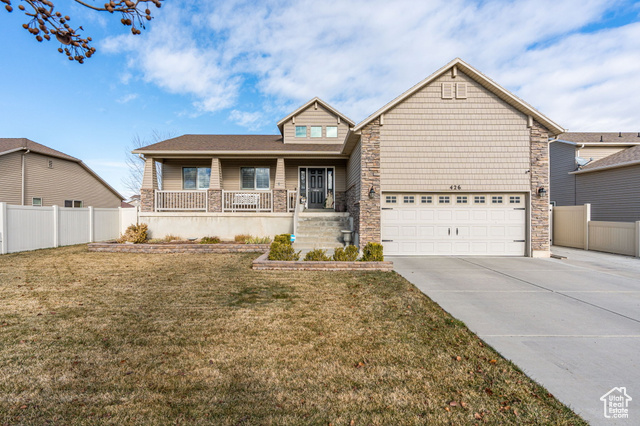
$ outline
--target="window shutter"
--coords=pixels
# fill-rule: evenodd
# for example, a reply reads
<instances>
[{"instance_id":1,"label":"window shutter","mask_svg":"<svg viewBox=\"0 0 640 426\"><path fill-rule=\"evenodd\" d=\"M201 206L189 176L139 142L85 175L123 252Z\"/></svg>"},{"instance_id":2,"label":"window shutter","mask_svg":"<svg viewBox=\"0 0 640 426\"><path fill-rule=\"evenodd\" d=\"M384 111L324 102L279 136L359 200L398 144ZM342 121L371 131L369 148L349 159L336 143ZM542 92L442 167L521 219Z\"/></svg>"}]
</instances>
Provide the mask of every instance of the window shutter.
<instances>
[{"instance_id":1,"label":"window shutter","mask_svg":"<svg viewBox=\"0 0 640 426\"><path fill-rule=\"evenodd\" d=\"M442 83L442 99L453 99L453 83Z\"/></svg>"},{"instance_id":2,"label":"window shutter","mask_svg":"<svg viewBox=\"0 0 640 426\"><path fill-rule=\"evenodd\" d=\"M465 83L456 83L456 98L459 99L466 99L467 97L467 84Z\"/></svg>"}]
</instances>

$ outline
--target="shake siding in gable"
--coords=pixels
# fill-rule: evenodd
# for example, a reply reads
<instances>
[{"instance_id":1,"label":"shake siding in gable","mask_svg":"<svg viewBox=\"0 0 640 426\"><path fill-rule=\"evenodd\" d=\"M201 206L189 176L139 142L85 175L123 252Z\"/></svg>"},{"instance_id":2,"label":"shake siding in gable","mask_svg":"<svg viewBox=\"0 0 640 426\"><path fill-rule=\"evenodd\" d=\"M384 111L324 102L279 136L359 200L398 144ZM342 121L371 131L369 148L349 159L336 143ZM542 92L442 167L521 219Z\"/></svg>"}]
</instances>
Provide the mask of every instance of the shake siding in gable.
<instances>
[{"instance_id":1,"label":"shake siding in gable","mask_svg":"<svg viewBox=\"0 0 640 426\"><path fill-rule=\"evenodd\" d=\"M575 175L568 174L576 169L575 158L575 146L559 142L554 142L550 144L550 201L555 202L559 206L571 206L575 205Z\"/></svg>"},{"instance_id":2,"label":"shake siding in gable","mask_svg":"<svg viewBox=\"0 0 640 426\"><path fill-rule=\"evenodd\" d=\"M25 205L32 205L32 197L43 197L43 205L48 206L55 205L64 206L64 200L81 200L85 207L113 208L120 207L120 199L99 181L76 162L41 155L32 152L26 155L26 184ZM53 168L48 167L49 160L53 160Z\"/></svg>"},{"instance_id":3,"label":"shake siding in gable","mask_svg":"<svg viewBox=\"0 0 640 426\"><path fill-rule=\"evenodd\" d=\"M630 166L594 172L586 173L576 175L576 204L580 205L591 202L591 219L595 221L612 221L631 222L640 220L640 166Z\"/></svg>"},{"instance_id":4,"label":"shake siding in gable","mask_svg":"<svg viewBox=\"0 0 640 426\"><path fill-rule=\"evenodd\" d=\"M527 117L506 104L496 96L461 72L454 79L449 71L383 115L384 121L380 129L381 151L381 191L450 191L450 185L460 185L462 191L499 191L530 192L529 162L530 158L529 130L527 126ZM454 99L442 99L442 82L467 83L467 99Z\"/></svg>"},{"instance_id":5,"label":"shake siding in gable","mask_svg":"<svg viewBox=\"0 0 640 426\"><path fill-rule=\"evenodd\" d=\"M15 152L13 153L0 156L0 202L3 202L14 205L21 205L22 188L21 171L21 152Z\"/></svg>"},{"instance_id":6,"label":"shake siding in gable","mask_svg":"<svg viewBox=\"0 0 640 426\"><path fill-rule=\"evenodd\" d=\"M295 124L292 123L292 120L288 120L283 126L284 139L284 143L302 143L307 142L327 144L342 144L350 127L342 119L338 125L338 117L325 109L319 104L316 110L313 104L305 110L295 116ZM295 126L307 126L307 138L295 138ZM310 138L310 126L322 126L322 138ZM326 138L326 126L338 126L338 138Z\"/></svg>"}]
</instances>

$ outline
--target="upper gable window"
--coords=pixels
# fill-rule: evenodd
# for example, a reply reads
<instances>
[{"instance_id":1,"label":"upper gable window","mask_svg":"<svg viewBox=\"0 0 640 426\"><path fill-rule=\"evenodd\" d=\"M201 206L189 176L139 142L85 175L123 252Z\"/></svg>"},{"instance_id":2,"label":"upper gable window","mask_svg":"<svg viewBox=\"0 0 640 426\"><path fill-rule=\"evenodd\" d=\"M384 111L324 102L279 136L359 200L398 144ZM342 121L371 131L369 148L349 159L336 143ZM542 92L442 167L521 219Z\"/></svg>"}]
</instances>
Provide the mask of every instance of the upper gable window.
<instances>
[{"instance_id":1,"label":"upper gable window","mask_svg":"<svg viewBox=\"0 0 640 426\"><path fill-rule=\"evenodd\" d=\"M296 138L305 138L307 135L307 127L305 126L296 126L296 135L295 133Z\"/></svg>"},{"instance_id":2,"label":"upper gable window","mask_svg":"<svg viewBox=\"0 0 640 426\"><path fill-rule=\"evenodd\" d=\"M312 138L321 138L322 136L322 126L311 126L311 130L310 135Z\"/></svg>"},{"instance_id":3,"label":"upper gable window","mask_svg":"<svg viewBox=\"0 0 640 426\"><path fill-rule=\"evenodd\" d=\"M337 138L338 136L338 130L337 126L327 126L326 129L326 137L329 138Z\"/></svg>"}]
</instances>

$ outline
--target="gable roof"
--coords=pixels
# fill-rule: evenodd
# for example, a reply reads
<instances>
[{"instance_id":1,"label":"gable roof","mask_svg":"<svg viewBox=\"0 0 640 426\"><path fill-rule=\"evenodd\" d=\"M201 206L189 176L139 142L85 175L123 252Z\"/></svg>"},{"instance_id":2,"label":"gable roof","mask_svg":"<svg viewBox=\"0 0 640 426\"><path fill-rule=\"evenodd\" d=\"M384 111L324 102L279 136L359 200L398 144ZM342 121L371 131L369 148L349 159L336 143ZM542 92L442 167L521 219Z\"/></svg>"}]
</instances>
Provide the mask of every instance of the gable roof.
<instances>
[{"instance_id":1,"label":"gable roof","mask_svg":"<svg viewBox=\"0 0 640 426\"><path fill-rule=\"evenodd\" d=\"M171 153L176 154L214 154L238 152L249 152L255 154L265 154L272 153L277 154L298 153L315 153L340 154L341 144L316 144L312 143L296 144L284 144L281 135L200 135L188 134L163 141L131 151L134 153L149 154Z\"/></svg>"},{"instance_id":2,"label":"gable roof","mask_svg":"<svg viewBox=\"0 0 640 426\"><path fill-rule=\"evenodd\" d=\"M568 132L559 134L557 138L559 142L564 142L576 145L618 145L631 146L635 144L640 144L640 132Z\"/></svg>"},{"instance_id":3,"label":"gable roof","mask_svg":"<svg viewBox=\"0 0 640 426\"><path fill-rule=\"evenodd\" d=\"M70 161L77 163L115 195L123 201L124 197L79 159L63 153L38 143L26 138L0 138L0 156L19 151L27 151Z\"/></svg>"},{"instance_id":4,"label":"gable roof","mask_svg":"<svg viewBox=\"0 0 640 426\"><path fill-rule=\"evenodd\" d=\"M26 138L0 138L0 155L4 155L13 152L21 150L29 150L32 152L39 153L45 155L64 159L76 162L80 162L81 160L33 141Z\"/></svg>"},{"instance_id":5,"label":"gable roof","mask_svg":"<svg viewBox=\"0 0 640 426\"><path fill-rule=\"evenodd\" d=\"M366 125L381 115L388 111L432 82L455 66L462 72L496 95L505 102L526 115L530 115L549 130L550 134L555 135L565 132L565 129L538 111L530 105L514 95L474 68L459 58L456 58L440 69L431 75L412 87L356 125L354 131L360 130Z\"/></svg>"},{"instance_id":6,"label":"gable roof","mask_svg":"<svg viewBox=\"0 0 640 426\"><path fill-rule=\"evenodd\" d=\"M343 121L347 122L350 126L354 126L355 122L329 105L329 104L317 97L315 97L282 119L277 123L278 127L282 134L284 124L285 122L308 108L316 102L334 114L340 117Z\"/></svg>"},{"instance_id":7,"label":"gable roof","mask_svg":"<svg viewBox=\"0 0 640 426\"><path fill-rule=\"evenodd\" d=\"M613 154L596 161L590 163L586 165L579 170L572 172L572 174L578 174L627 166L640 165L640 145L636 145Z\"/></svg>"}]
</instances>

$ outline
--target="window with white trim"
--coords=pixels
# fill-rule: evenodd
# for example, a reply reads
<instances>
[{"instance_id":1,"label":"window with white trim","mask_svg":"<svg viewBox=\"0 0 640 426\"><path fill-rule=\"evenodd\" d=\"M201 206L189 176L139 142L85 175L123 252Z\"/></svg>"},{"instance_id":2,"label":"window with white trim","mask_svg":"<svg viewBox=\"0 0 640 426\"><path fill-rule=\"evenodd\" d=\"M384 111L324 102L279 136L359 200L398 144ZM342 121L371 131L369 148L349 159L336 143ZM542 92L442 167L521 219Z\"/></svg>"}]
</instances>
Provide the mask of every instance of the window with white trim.
<instances>
[{"instance_id":1,"label":"window with white trim","mask_svg":"<svg viewBox=\"0 0 640 426\"><path fill-rule=\"evenodd\" d=\"M433 202L433 197L431 196L421 196L421 203L424 204L432 204Z\"/></svg>"},{"instance_id":2,"label":"window with white trim","mask_svg":"<svg viewBox=\"0 0 640 426\"><path fill-rule=\"evenodd\" d=\"M32 206L37 206L41 207L43 204L43 199L40 197L36 197L32 198Z\"/></svg>"},{"instance_id":3,"label":"window with white trim","mask_svg":"<svg viewBox=\"0 0 640 426\"><path fill-rule=\"evenodd\" d=\"M456 203L459 204L467 204L468 202L468 197L466 196L457 196L456 199Z\"/></svg>"},{"instance_id":4,"label":"window with white trim","mask_svg":"<svg viewBox=\"0 0 640 426\"><path fill-rule=\"evenodd\" d=\"M241 189L246 190L268 190L270 187L270 167L241 167Z\"/></svg>"},{"instance_id":5,"label":"window with white trim","mask_svg":"<svg viewBox=\"0 0 640 426\"><path fill-rule=\"evenodd\" d=\"M64 203L64 207L67 208L82 208L83 206L83 201L79 200L65 200Z\"/></svg>"},{"instance_id":6,"label":"window with white trim","mask_svg":"<svg viewBox=\"0 0 640 426\"><path fill-rule=\"evenodd\" d=\"M385 199L385 202L388 204L396 204L397 202L397 198L398 197L394 196L387 195Z\"/></svg>"},{"instance_id":7,"label":"window with white trim","mask_svg":"<svg viewBox=\"0 0 640 426\"><path fill-rule=\"evenodd\" d=\"M183 190L193 190L197 189L199 190L208 189L210 181L211 169L210 167L183 167Z\"/></svg>"},{"instance_id":8,"label":"window with white trim","mask_svg":"<svg viewBox=\"0 0 640 426\"><path fill-rule=\"evenodd\" d=\"M326 137L329 138L337 138L338 136L338 127L336 126L326 126Z\"/></svg>"},{"instance_id":9,"label":"window with white trim","mask_svg":"<svg viewBox=\"0 0 640 426\"><path fill-rule=\"evenodd\" d=\"M450 196L439 196L438 201L439 204L449 204L450 202Z\"/></svg>"},{"instance_id":10,"label":"window with white trim","mask_svg":"<svg viewBox=\"0 0 640 426\"><path fill-rule=\"evenodd\" d=\"M486 202L486 197L484 196L474 196L474 203L477 204L485 204Z\"/></svg>"},{"instance_id":11,"label":"window with white trim","mask_svg":"<svg viewBox=\"0 0 640 426\"><path fill-rule=\"evenodd\" d=\"M492 204L502 204L503 202L503 197L501 196L492 196Z\"/></svg>"},{"instance_id":12,"label":"window with white trim","mask_svg":"<svg viewBox=\"0 0 640 426\"><path fill-rule=\"evenodd\" d=\"M403 198L403 202L406 204L414 204L415 202L415 197L413 196L404 196Z\"/></svg>"},{"instance_id":13,"label":"window with white trim","mask_svg":"<svg viewBox=\"0 0 640 426\"><path fill-rule=\"evenodd\" d=\"M295 129L295 137L298 138L306 138L307 136L307 127L305 126L296 126Z\"/></svg>"}]
</instances>

